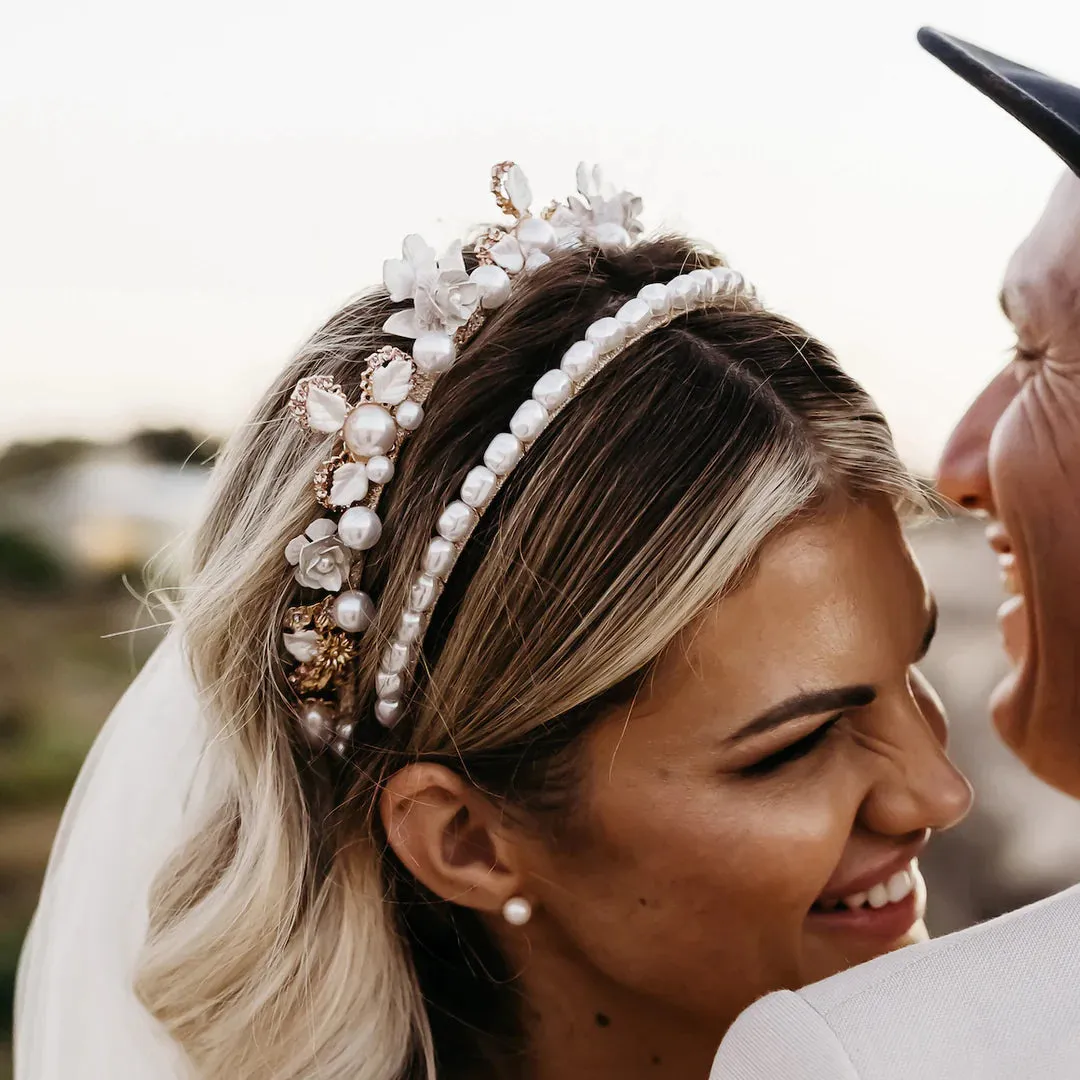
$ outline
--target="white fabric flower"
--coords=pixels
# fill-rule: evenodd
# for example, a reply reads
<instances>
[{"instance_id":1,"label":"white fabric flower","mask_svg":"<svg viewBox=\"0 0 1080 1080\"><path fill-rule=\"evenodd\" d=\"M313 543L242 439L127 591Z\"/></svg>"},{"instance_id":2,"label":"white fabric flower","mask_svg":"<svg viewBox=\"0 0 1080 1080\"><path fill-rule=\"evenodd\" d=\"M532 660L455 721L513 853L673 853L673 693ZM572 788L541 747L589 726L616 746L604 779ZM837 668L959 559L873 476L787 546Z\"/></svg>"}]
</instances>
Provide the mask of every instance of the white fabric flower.
<instances>
[{"instance_id":1,"label":"white fabric flower","mask_svg":"<svg viewBox=\"0 0 1080 1080\"><path fill-rule=\"evenodd\" d=\"M296 580L301 586L335 592L339 591L345 582L350 566L350 556L348 550L338 536L336 523L328 518L320 518L310 524L303 535L290 541L285 550L285 556L290 565L296 567L294 574Z\"/></svg>"},{"instance_id":2,"label":"white fabric flower","mask_svg":"<svg viewBox=\"0 0 1080 1080\"><path fill-rule=\"evenodd\" d=\"M643 234L644 228L638 217L642 208L642 200L628 191L617 192L614 187L604 181L602 172L598 166L591 169L583 162L577 168L577 188L581 198L570 196L566 206L557 207L551 219L560 246L572 246L578 243L593 244L603 249L627 247Z\"/></svg>"},{"instance_id":3,"label":"white fabric flower","mask_svg":"<svg viewBox=\"0 0 1080 1080\"><path fill-rule=\"evenodd\" d=\"M414 307L392 314L384 324L385 332L414 339L427 331L439 331L452 334L467 322L480 302L479 289L466 272L460 241L454 241L441 258L436 259L435 251L417 234L410 234L403 242L401 259L391 259L384 262L383 279L392 301L413 300Z\"/></svg>"},{"instance_id":4,"label":"white fabric flower","mask_svg":"<svg viewBox=\"0 0 1080 1080\"><path fill-rule=\"evenodd\" d=\"M299 662L306 663L314 659L318 654L320 647L319 637L315 630L302 630L297 632L283 634L283 641L285 649Z\"/></svg>"},{"instance_id":5,"label":"white fabric flower","mask_svg":"<svg viewBox=\"0 0 1080 1080\"><path fill-rule=\"evenodd\" d=\"M519 221L512 231L507 233L488 249L494 261L510 275L514 275L524 270L534 269L550 260L549 252L557 246L557 234L550 223L541 218L527 217Z\"/></svg>"}]
</instances>

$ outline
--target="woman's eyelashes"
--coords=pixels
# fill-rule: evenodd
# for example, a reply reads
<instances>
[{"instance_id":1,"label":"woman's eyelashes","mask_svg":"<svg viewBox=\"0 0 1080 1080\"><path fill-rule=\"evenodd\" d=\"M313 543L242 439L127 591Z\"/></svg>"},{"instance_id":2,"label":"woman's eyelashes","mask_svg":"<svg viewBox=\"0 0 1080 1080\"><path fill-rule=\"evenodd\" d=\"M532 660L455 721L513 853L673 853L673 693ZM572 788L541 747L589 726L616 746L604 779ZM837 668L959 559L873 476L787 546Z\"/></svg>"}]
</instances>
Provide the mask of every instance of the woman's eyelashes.
<instances>
[{"instance_id":1,"label":"woman's eyelashes","mask_svg":"<svg viewBox=\"0 0 1080 1080\"><path fill-rule=\"evenodd\" d=\"M738 775L745 777L756 777L771 773L791 762L806 756L819 746L844 714L841 712L830 718L804 737L752 764L738 769Z\"/></svg>"}]
</instances>

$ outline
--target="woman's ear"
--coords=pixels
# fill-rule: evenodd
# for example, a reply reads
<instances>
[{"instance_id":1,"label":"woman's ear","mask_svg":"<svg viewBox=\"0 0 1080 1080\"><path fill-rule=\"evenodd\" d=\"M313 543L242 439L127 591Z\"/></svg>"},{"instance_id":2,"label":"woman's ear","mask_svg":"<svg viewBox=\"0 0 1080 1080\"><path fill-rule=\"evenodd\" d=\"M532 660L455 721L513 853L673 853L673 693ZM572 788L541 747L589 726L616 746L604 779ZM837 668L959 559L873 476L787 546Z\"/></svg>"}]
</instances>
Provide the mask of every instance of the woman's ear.
<instances>
[{"instance_id":1,"label":"woman's ear","mask_svg":"<svg viewBox=\"0 0 1080 1080\"><path fill-rule=\"evenodd\" d=\"M505 826L500 808L447 767L425 761L405 766L390 778L380 796L379 809L388 841L401 863L427 888L444 899L482 912L500 912L507 899L519 893L524 878L518 851Z\"/></svg>"}]
</instances>

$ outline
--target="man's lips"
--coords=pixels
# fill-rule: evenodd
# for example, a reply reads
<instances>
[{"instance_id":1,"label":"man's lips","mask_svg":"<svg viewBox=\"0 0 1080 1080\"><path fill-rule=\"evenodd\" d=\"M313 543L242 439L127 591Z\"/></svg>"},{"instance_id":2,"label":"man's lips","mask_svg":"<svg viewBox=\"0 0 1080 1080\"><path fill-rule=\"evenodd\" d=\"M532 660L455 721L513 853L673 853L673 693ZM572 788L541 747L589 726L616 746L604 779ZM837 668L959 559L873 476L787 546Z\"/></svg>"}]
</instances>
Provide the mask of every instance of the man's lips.
<instances>
[{"instance_id":1,"label":"man's lips","mask_svg":"<svg viewBox=\"0 0 1080 1080\"><path fill-rule=\"evenodd\" d=\"M1018 563L1011 540L1004 528L999 522L995 522L986 529L986 537L989 545L996 553L1003 587L1008 596L1020 596L1023 592Z\"/></svg>"}]
</instances>

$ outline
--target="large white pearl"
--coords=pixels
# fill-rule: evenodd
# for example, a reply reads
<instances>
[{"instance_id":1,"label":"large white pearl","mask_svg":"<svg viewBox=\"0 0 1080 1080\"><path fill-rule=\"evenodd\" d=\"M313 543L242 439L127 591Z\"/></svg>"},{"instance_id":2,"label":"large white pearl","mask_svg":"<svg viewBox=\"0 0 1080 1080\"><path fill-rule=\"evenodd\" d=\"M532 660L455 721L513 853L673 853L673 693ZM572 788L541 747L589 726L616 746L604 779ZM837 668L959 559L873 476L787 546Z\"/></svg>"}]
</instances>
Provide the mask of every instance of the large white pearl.
<instances>
[{"instance_id":1,"label":"large white pearl","mask_svg":"<svg viewBox=\"0 0 1080 1080\"><path fill-rule=\"evenodd\" d=\"M377 544L381 536L382 524L376 513L368 507L356 506L345 511L338 523L338 534L342 542L348 547L355 550L368 550Z\"/></svg>"},{"instance_id":2,"label":"large white pearl","mask_svg":"<svg viewBox=\"0 0 1080 1080\"><path fill-rule=\"evenodd\" d=\"M470 470L462 484L460 491L461 500L469 506L478 509L484 508L494 495L498 480L495 474L485 466L477 466Z\"/></svg>"},{"instance_id":3,"label":"large white pearl","mask_svg":"<svg viewBox=\"0 0 1080 1080\"><path fill-rule=\"evenodd\" d=\"M412 400L407 400L398 405L395 411L395 417L398 424L403 430L412 431L419 427L424 417L424 410L421 404Z\"/></svg>"},{"instance_id":4,"label":"large white pearl","mask_svg":"<svg viewBox=\"0 0 1080 1080\"><path fill-rule=\"evenodd\" d=\"M721 293L731 293L739 291L746 283L741 273L728 267L717 267L712 271L718 283L718 288Z\"/></svg>"},{"instance_id":5,"label":"large white pearl","mask_svg":"<svg viewBox=\"0 0 1080 1080\"><path fill-rule=\"evenodd\" d=\"M437 531L440 536L447 540L455 543L464 540L475 526L478 519L475 510L461 501L454 501L447 506L439 517L437 524Z\"/></svg>"},{"instance_id":6,"label":"large white pearl","mask_svg":"<svg viewBox=\"0 0 1080 1080\"><path fill-rule=\"evenodd\" d=\"M350 633L361 633L369 627L375 615L375 605L369 596L362 591L350 590L339 594L333 602L331 610L332 618L338 627Z\"/></svg>"},{"instance_id":7,"label":"large white pearl","mask_svg":"<svg viewBox=\"0 0 1080 1080\"><path fill-rule=\"evenodd\" d=\"M369 460L366 465L366 474L371 483L386 484L393 478L395 470L394 462L390 458L383 455L377 455Z\"/></svg>"},{"instance_id":8,"label":"large white pearl","mask_svg":"<svg viewBox=\"0 0 1080 1080\"><path fill-rule=\"evenodd\" d=\"M376 702L375 711L379 723L386 728L392 728L400 719L402 704L400 700L389 701L380 699Z\"/></svg>"},{"instance_id":9,"label":"large white pearl","mask_svg":"<svg viewBox=\"0 0 1080 1080\"><path fill-rule=\"evenodd\" d=\"M667 285L660 283L652 283L639 290L638 297L646 302L654 315L662 315L668 313L671 308L671 297Z\"/></svg>"},{"instance_id":10,"label":"large white pearl","mask_svg":"<svg viewBox=\"0 0 1080 1080\"><path fill-rule=\"evenodd\" d=\"M426 573L422 573L416 577L410 589L409 600L409 608L415 612L424 612L430 610L436 601L439 585L438 579Z\"/></svg>"},{"instance_id":11,"label":"large white pearl","mask_svg":"<svg viewBox=\"0 0 1080 1080\"><path fill-rule=\"evenodd\" d=\"M597 347L594 343L582 340L576 342L567 349L560 362L560 368L576 383L583 381L595 368L599 359L599 353Z\"/></svg>"},{"instance_id":12,"label":"large white pearl","mask_svg":"<svg viewBox=\"0 0 1080 1080\"><path fill-rule=\"evenodd\" d=\"M533 387L532 397L548 410L553 411L566 403L572 395L573 387L570 377L561 369L553 369L544 373Z\"/></svg>"},{"instance_id":13,"label":"large white pearl","mask_svg":"<svg viewBox=\"0 0 1080 1080\"><path fill-rule=\"evenodd\" d=\"M586 329L586 340L595 345L601 354L613 351L621 345L626 335L626 327L613 317L605 317L594 322Z\"/></svg>"},{"instance_id":14,"label":"large white pearl","mask_svg":"<svg viewBox=\"0 0 1080 1080\"><path fill-rule=\"evenodd\" d=\"M343 429L344 440L349 450L354 457L363 459L385 454L394 446L397 435L397 427L391 414L379 405L369 403L361 405L351 411L345 421Z\"/></svg>"},{"instance_id":15,"label":"large white pearl","mask_svg":"<svg viewBox=\"0 0 1080 1080\"><path fill-rule=\"evenodd\" d=\"M645 329L653 315L651 308L648 302L638 296L629 300L620 307L615 317L617 321L626 327L629 333L639 333Z\"/></svg>"},{"instance_id":16,"label":"large white pearl","mask_svg":"<svg viewBox=\"0 0 1080 1080\"><path fill-rule=\"evenodd\" d=\"M497 476L504 476L510 473L522 456L523 450L521 442L513 435L508 432L497 434L485 451L484 462Z\"/></svg>"},{"instance_id":17,"label":"large white pearl","mask_svg":"<svg viewBox=\"0 0 1080 1080\"><path fill-rule=\"evenodd\" d=\"M520 244L537 249L545 253L549 252L555 247L557 239L553 226L544 218L530 217L520 221L515 230L516 237Z\"/></svg>"},{"instance_id":18,"label":"large white pearl","mask_svg":"<svg viewBox=\"0 0 1080 1080\"><path fill-rule=\"evenodd\" d=\"M440 536L432 539L429 543L423 562L423 568L425 572L445 581L448 577L456 561L457 555L457 549L452 542Z\"/></svg>"},{"instance_id":19,"label":"large white pearl","mask_svg":"<svg viewBox=\"0 0 1080 1080\"><path fill-rule=\"evenodd\" d=\"M537 401L531 399L522 403L515 412L510 422L510 432L523 443L533 442L546 427L550 419L548 411Z\"/></svg>"},{"instance_id":20,"label":"large white pearl","mask_svg":"<svg viewBox=\"0 0 1080 1080\"><path fill-rule=\"evenodd\" d=\"M453 364L455 357L454 345L450 335L440 331L428 331L418 336L414 344L412 355L414 361L419 369L429 375L438 375L449 369Z\"/></svg>"},{"instance_id":21,"label":"large white pearl","mask_svg":"<svg viewBox=\"0 0 1080 1080\"><path fill-rule=\"evenodd\" d=\"M715 297L718 291L718 286L717 281L710 269L704 268L699 268L690 272L688 276L693 280L698 282L701 288L701 295L706 298L711 298Z\"/></svg>"},{"instance_id":22,"label":"large white pearl","mask_svg":"<svg viewBox=\"0 0 1080 1080\"><path fill-rule=\"evenodd\" d=\"M381 660L381 669L390 674L401 674L409 664L410 652L408 645L395 641L384 650Z\"/></svg>"},{"instance_id":23,"label":"large white pearl","mask_svg":"<svg viewBox=\"0 0 1080 1080\"><path fill-rule=\"evenodd\" d=\"M301 728L305 736L313 745L320 746L326 744L334 735L334 716L332 711L326 704L314 699L310 699L303 702L299 714Z\"/></svg>"},{"instance_id":24,"label":"large white pearl","mask_svg":"<svg viewBox=\"0 0 1080 1080\"><path fill-rule=\"evenodd\" d=\"M532 914L532 906L526 898L519 896L515 896L508 899L503 905L502 914L506 922L515 926L523 926L530 921Z\"/></svg>"},{"instance_id":25,"label":"large white pearl","mask_svg":"<svg viewBox=\"0 0 1080 1080\"><path fill-rule=\"evenodd\" d=\"M503 306L509 297L511 289L511 280L504 269L494 264L478 266L471 274L470 278L478 287L481 300L481 305L484 309L491 310Z\"/></svg>"},{"instance_id":26,"label":"large white pearl","mask_svg":"<svg viewBox=\"0 0 1080 1080\"><path fill-rule=\"evenodd\" d=\"M385 700L395 700L400 698L403 688L403 680L400 673L392 673L381 670L376 674L376 688L378 697Z\"/></svg>"},{"instance_id":27,"label":"large white pearl","mask_svg":"<svg viewBox=\"0 0 1080 1080\"><path fill-rule=\"evenodd\" d=\"M402 612L400 617L396 634L398 640L411 644L418 642L423 634L424 626L423 613L413 610Z\"/></svg>"},{"instance_id":28,"label":"large white pearl","mask_svg":"<svg viewBox=\"0 0 1080 1080\"><path fill-rule=\"evenodd\" d=\"M701 295L701 285L688 275L680 275L668 282L668 287L672 300L672 310L688 310Z\"/></svg>"}]
</instances>

